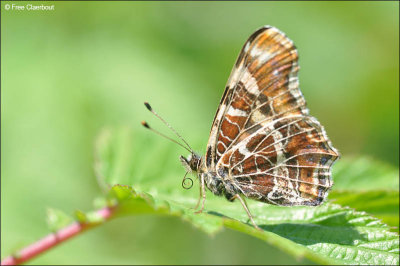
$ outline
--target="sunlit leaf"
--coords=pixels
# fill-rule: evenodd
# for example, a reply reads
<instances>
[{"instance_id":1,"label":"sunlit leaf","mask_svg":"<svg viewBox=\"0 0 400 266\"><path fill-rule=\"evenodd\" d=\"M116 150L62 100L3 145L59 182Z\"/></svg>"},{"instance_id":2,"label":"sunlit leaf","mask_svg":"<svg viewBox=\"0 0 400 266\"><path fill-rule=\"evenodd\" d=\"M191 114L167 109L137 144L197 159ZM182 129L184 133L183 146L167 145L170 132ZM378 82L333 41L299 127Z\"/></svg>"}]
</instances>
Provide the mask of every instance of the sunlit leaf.
<instances>
[{"instance_id":1,"label":"sunlit leaf","mask_svg":"<svg viewBox=\"0 0 400 266\"><path fill-rule=\"evenodd\" d=\"M350 208L328 202L318 207L284 207L274 206L254 201L249 201L249 207L255 217L255 221L264 230L260 231L253 228L248 222L248 217L239 203L231 203L222 198L207 193L206 208L202 214L195 214L192 208L197 201L198 191L193 189L188 192L180 187L180 181L174 171L162 171L162 165L168 162L170 157L165 154L169 149L154 147L158 154L151 158L145 158L140 154L140 149L149 148L144 146L142 137L134 135L128 128L113 131L107 130L100 137L96 147L96 168L102 183L108 185L113 186L108 196L119 201L118 215L157 214L177 216L210 234L214 234L225 227L257 237L297 258L305 257L317 263L330 264L399 264L399 246L398 235L390 231L388 226L377 219L363 212L358 212ZM341 171L348 171L348 180L357 170L351 171L344 167Z\"/></svg>"},{"instance_id":2,"label":"sunlit leaf","mask_svg":"<svg viewBox=\"0 0 400 266\"><path fill-rule=\"evenodd\" d=\"M380 219L388 225L393 227L393 231L399 231L399 190L377 190L359 191L347 190L343 191L339 190L334 190L330 193L329 198L334 200L335 203L345 206L349 206L357 210L367 212Z\"/></svg>"},{"instance_id":3,"label":"sunlit leaf","mask_svg":"<svg viewBox=\"0 0 400 266\"><path fill-rule=\"evenodd\" d=\"M399 189L399 170L385 163L377 161L367 157L361 157L359 158L353 158L341 160L337 163L333 169L333 173L335 185L335 189L355 190L380 189Z\"/></svg>"}]
</instances>

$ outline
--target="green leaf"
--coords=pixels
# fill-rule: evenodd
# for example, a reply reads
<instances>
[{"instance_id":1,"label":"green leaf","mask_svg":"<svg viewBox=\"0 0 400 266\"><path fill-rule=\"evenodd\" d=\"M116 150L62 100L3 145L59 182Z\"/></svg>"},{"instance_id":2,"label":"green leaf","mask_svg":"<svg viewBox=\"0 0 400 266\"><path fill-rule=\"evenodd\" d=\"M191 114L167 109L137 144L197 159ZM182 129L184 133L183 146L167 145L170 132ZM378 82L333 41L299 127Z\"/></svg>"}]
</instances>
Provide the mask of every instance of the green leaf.
<instances>
[{"instance_id":1,"label":"green leaf","mask_svg":"<svg viewBox=\"0 0 400 266\"><path fill-rule=\"evenodd\" d=\"M49 229L51 232L55 232L59 230L72 223L74 220L72 217L66 214L60 210L51 208L48 208L47 211L46 221Z\"/></svg>"},{"instance_id":2,"label":"green leaf","mask_svg":"<svg viewBox=\"0 0 400 266\"><path fill-rule=\"evenodd\" d=\"M82 212L84 211L76 210L75 213L74 212L76 218L78 222L83 223L87 223L88 221L88 219L86 213Z\"/></svg>"},{"instance_id":3,"label":"green leaf","mask_svg":"<svg viewBox=\"0 0 400 266\"><path fill-rule=\"evenodd\" d=\"M350 158L346 160L340 160L334 165L332 173L333 173L335 185L334 184L334 189L354 190L358 191L363 190L389 189L391 190L399 188L399 170L385 163L377 161L367 157L362 157L358 158Z\"/></svg>"},{"instance_id":4,"label":"green leaf","mask_svg":"<svg viewBox=\"0 0 400 266\"><path fill-rule=\"evenodd\" d=\"M392 231L398 232L399 228L399 179L398 177L399 173L398 169L386 164L367 157L353 158L345 160L340 160L333 169L333 173L335 184L329 196L334 202L342 205L351 207L357 210L367 212L382 220L392 227Z\"/></svg>"},{"instance_id":5,"label":"green leaf","mask_svg":"<svg viewBox=\"0 0 400 266\"><path fill-rule=\"evenodd\" d=\"M345 206L349 206L357 210L361 210L367 212L380 219L387 224L393 227L392 231L399 232L399 191L395 190L383 190L361 191L363 192L355 191L347 191L333 190L329 196L330 199L334 199L335 203Z\"/></svg>"},{"instance_id":6,"label":"green leaf","mask_svg":"<svg viewBox=\"0 0 400 266\"><path fill-rule=\"evenodd\" d=\"M106 130L98 139L96 149L96 169L103 186L113 186L107 197L116 199L118 203L117 215L157 214L178 216L185 221L210 234L214 234L226 227L259 238L271 245L275 246L297 258L307 258L319 264L399 264L399 243L397 234L389 231L389 227L377 219L363 212L359 212L352 209L328 202L318 207L286 207L274 206L250 200L248 204L256 222L263 230L259 231L252 227L244 210L238 202L231 203L208 192L205 210L200 214L194 214L192 207L196 204L198 196L198 190L194 189L188 191L181 188L179 176L183 177L184 170L175 170L171 167L165 170L165 164L177 164L177 160L172 161L168 146L152 145L145 141L144 137L124 127L124 129L114 131ZM147 152L143 155L144 150L154 150L153 154Z\"/></svg>"},{"instance_id":7,"label":"green leaf","mask_svg":"<svg viewBox=\"0 0 400 266\"><path fill-rule=\"evenodd\" d=\"M89 212L85 212L78 210L76 210L75 213L76 218L78 221L78 222L86 224L96 225L96 224L104 222L104 218L96 212L95 211Z\"/></svg>"}]
</instances>

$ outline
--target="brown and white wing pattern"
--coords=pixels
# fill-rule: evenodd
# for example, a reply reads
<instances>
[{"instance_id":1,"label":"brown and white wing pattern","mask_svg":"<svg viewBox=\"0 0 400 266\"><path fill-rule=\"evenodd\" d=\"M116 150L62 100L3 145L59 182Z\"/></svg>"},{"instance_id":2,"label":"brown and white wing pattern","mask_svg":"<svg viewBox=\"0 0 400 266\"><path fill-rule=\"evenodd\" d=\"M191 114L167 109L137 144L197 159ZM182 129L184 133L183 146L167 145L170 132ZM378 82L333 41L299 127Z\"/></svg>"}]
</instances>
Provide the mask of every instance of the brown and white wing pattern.
<instances>
[{"instance_id":1,"label":"brown and white wing pattern","mask_svg":"<svg viewBox=\"0 0 400 266\"><path fill-rule=\"evenodd\" d=\"M277 205L317 205L321 203L332 184L330 168L339 155L329 141L323 128L315 118L309 116L304 98L299 88L298 75L298 54L293 42L277 29L266 25L251 35L242 49L227 84L225 91L213 122L205 159L207 170L216 172L226 183L230 182L245 196Z\"/></svg>"},{"instance_id":2,"label":"brown and white wing pattern","mask_svg":"<svg viewBox=\"0 0 400 266\"><path fill-rule=\"evenodd\" d=\"M228 149L235 138L247 128L257 128L261 126L260 122L268 122L285 115L296 114L308 114L304 99L298 87L298 80L297 76L298 68L297 61L298 57L297 52L292 42L284 34L274 27L265 26L251 35L243 47L236 62L226 86L225 91L213 122L206 155L207 167L215 167L222 154Z\"/></svg>"},{"instance_id":3,"label":"brown and white wing pattern","mask_svg":"<svg viewBox=\"0 0 400 266\"><path fill-rule=\"evenodd\" d=\"M221 159L216 169L228 169L228 179L243 194L247 197L273 204L286 206L301 205L319 205L325 198L333 183L330 170L333 163L337 158L338 154L329 141L323 128L314 117L297 115L279 119L262 127L244 140L235 144Z\"/></svg>"}]
</instances>

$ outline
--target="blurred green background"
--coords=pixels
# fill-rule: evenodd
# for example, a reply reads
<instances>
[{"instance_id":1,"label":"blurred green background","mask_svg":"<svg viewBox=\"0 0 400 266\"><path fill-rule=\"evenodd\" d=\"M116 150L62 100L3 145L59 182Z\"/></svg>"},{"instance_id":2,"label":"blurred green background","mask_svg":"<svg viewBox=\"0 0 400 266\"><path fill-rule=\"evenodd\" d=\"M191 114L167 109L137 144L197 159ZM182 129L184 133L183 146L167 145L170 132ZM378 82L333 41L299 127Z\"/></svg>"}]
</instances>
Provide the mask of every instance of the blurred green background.
<instances>
[{"instance_id":1,"label":"blurred green background","mask_svg":"<svg viewBox=\"0 0 400 266\"><path fill-rule=\"evenodd\" d=\"M399 2L112 2L41 2L47 5L55 4L55 11L5 11L4 4L31 4L32 2L1 2L1 257L49 233L45 223L46 208L55 207L71 214L75 209L92 210L92 200L101 194L93 170L93 146L95 138L102 127L128 125L140 134L149 134L138 123L145 119L164 132L168 131L145 110L142 102L149 101L199 152L204 153L212 120L233 64L247 37L256 29L265 24L276 26L290 37L298 48L300 59L300 85L311 112L325 127L334 145L345 156L367 155L398 167L399 150ZM33 264L208 264L212 263L259 264L300 263L259 240L227 230L212 238L175 218L140 216L115 220L72 240L34 260ZM170 144L171 156L177 157L176 164L168 165L164 170L177 172L177 187L184 172L178 160L182 148ZM147 148L153 152L167 141L151 135ZM143 150L143 157L151 153ZM155 160L154 167L161 163Z\"/></svg>"}]
</instances>

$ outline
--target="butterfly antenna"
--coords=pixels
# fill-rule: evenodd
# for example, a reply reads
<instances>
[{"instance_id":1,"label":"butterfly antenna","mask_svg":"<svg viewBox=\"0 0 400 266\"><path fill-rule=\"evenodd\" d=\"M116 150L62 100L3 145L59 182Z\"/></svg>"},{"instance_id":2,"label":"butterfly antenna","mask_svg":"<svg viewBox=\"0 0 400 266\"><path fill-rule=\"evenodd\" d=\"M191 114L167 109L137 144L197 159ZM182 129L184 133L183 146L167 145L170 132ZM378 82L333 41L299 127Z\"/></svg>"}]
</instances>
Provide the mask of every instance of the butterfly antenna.
<instances>
[{"instance_id":1,"label":"butterfly antenna","mask_svg":"<svg viewBox=\"0 0 400 266\"><path fill-rule=\"evenodd\" d=\"M177 144L185 149L191 153L193 152L190 150L185 146L173 139L163 134L149 126L149 124L147 122L143 121L141 123L144 127L157 134Z\"/></svg>"},{"instance_id":2,"label":"butterfly antenna","mask_svg":"<svg viewBox=\"0 0 400 266\"><path fill-rule=\"evenodd\" d=\"M154 111L148 102L146 102L144 103L147 109L151 112L158 118L171 130L175 133L175 135L187 145L187 147L186 147L180 143L155 130L148 125L144 120L142 123L142 125L147 128L161 136L162 136L176 143L181 146L187 150L191 153L193 153L193 149L191 147L177 131L168 123L160 116Z\"/></svg>"}]
</instances>

